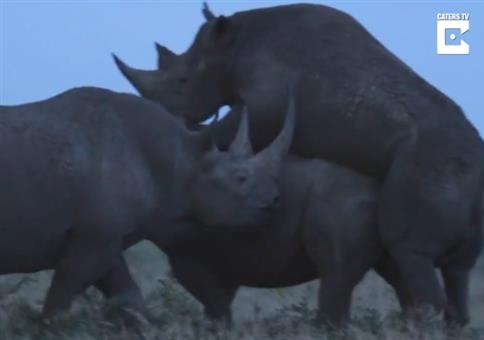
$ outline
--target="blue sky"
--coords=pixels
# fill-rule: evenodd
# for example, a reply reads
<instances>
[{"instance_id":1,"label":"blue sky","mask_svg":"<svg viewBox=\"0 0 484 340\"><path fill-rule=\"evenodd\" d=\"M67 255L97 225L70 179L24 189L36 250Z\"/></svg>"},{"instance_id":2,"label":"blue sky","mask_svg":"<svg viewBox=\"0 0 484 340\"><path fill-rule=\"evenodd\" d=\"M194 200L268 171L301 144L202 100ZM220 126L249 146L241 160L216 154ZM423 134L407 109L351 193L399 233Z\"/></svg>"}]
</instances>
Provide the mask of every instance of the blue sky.
<instances>
[{"instance_id":1,"label":"blue sky","mask_svg":"<svg viewBox=\"0 0 484 340\"><path fill-rule=\"evenodd\" d=\"M0 0L0 105L11 105L45 99L72 87L90 85L98 86L120 91L134 92L133 88L124 79L113 64L110 53L115 52L131 65L143 68L154 68L156 57L153 41L158 41L179 53L187 48L203 20L200 10L202 1L109 1L78 1L58 0L42 1ZM425 78L461 105L471 120L484 133L484 113L482 102L484 94L484 1L379 1L328 1L320 2L343 10L353 15L386 46ZM436 55L436 15L442 12L466 12L470 14L470 31L463 35L471 47L471 55ZM214 13L228 15L241 10L285 4L293 1L208 1Z\"/></svg>"}]
</instances>

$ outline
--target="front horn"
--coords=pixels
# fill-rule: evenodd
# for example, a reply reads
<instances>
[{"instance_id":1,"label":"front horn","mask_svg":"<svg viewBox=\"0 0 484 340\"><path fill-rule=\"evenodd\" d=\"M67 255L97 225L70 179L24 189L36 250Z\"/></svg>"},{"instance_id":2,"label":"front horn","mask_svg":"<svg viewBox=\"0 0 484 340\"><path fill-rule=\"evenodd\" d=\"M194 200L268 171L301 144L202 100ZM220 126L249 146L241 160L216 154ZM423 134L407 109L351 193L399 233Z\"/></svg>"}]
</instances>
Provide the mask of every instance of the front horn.
<instances>
[{"instance_id":1,"label":"front horn","mask_svg":"<svg viewBox=\"0 0 484 340\"><path fill-rule=\"evenodd\" d=\"M159 80L159 76L157 71L152 71L135 69L130 67L126 64L113 53L112 56L118 68L121 72L135 88L142 96L150 98L152 94L156 88Z\"/></svg>"}]
</instances>

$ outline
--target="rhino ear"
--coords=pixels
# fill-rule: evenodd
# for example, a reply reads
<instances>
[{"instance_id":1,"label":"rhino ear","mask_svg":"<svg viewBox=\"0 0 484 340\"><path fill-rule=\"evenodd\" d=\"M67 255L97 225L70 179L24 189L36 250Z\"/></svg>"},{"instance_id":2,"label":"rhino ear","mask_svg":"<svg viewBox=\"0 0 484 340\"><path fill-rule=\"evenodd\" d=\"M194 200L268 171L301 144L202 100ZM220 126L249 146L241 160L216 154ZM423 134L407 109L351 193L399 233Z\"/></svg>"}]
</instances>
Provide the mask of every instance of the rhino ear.
<instances>
[{"instance_id":1,"label":"rhino ear","mask_svg":"<svg viewBox=\"0 0 484 340\"><path fill-rule=\"evenodd\" d=\"M214 20L210 21L209 34L208 38L206 42L207 47L226 47L232 44L235 38L235 35L233 29L233 25L230 19L222 15Z\"/></svg>"},{"instance_id":2,"label":"rhino ear","mask_svg":"<svg viewBox=\"0 0 484 340\"><path fill-rule=\"evenodd\" d=\"M216 18L216 17L210 9L207 3L208 2L203 2L202 11L202 13L205 18L207 22L210 21L215 20Z\"/></svg>"},{"instance_id":3,"label":"rhino ear","mask_svg":"<svg viewBox=\"0 0 484 340\"><path fill-rule=\"evenodd\" d=\"M158 68L160 69L169 68L173 63L174 62L177 55L166 47L159 44L159 43L155 42L155 46L157 51L158 57Z\"/></svg>"}]
</instances>

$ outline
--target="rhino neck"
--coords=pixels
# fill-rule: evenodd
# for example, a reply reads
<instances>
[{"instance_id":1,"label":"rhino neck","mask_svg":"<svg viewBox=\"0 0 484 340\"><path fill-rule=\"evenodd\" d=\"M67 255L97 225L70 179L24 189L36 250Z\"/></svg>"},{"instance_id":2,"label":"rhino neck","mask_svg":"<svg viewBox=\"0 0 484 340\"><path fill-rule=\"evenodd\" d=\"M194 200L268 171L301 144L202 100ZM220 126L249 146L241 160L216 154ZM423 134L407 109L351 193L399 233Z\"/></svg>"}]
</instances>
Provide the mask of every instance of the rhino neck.
<instances>
[{"instance_id":1,"label":"rhino neck","mask_svg":"<svg viewBox=\"0 0 484 340\"><path fill-rule=\"evenodd\" d=\"M135 241L141 237L151 241L162 249L173 243L181 237L182 228L176 226L180 225L184 225L191 220L192 212L192 203L191 194L194 172L197 167L198 156L191 146L184 141L180 141L173 146L169 153L164 155L158 163L164 163L165 167L163 169L155 163L150 166L152 175L156 182L155 184L159 193L152 211L148 218L143 225L144 229L131 237Z\"/></svg>"},{"instance_id":2,"label":"rhino neck","mask_svg":"<svg viewBox=\"0 0 484 340\"><path fill-rule=\"evenodd\" d=\"M166 119L152 122L145 118L146 115L138 115L135 119L131 119L129 129L132 140L136 141L138 154L141 159L145 171L151 179L150 183L156 192L156 203L154 209L158 219L172 219L175 214L179 215L185 212L189 195L190 183L200 158L195 142L187 129L169 117L162 117ZM138 123L142 120L147 122Z\"/></svg>"},{"instance_id":3,"label":"rhino neck","mask_svg":"<svg viewBox=\"0 0 484 340\"><path fill-rule=\"evenodd\" d=\"M231 65L222 66L218 82L220 86L219 92L220 91L223 102L221 106L225 105L232 106L240 103L241 99L238 94L237 87L236 74L232 71L235 66ZM232 58L229 59L232 60Z\"/></svg>"},{"instance_id":4,"label":"rhino neck","mask_svg":"<svg viewBox=\"0 0 484 340\"><path fill-rule=\"evenodd\" d=\"M193 201L192 194L194 186L195 177L200 172L200 163L206 152L206 151L200 148L200 137L191 133L185 133L180 139L180 141L171 151L170 159L172 160L171 173L171 181L169 185L170 189L169 196L169 204L171 207L170 217L171 221L176 222L189 219L193 216Z\"/></svg>"}]
</instances>

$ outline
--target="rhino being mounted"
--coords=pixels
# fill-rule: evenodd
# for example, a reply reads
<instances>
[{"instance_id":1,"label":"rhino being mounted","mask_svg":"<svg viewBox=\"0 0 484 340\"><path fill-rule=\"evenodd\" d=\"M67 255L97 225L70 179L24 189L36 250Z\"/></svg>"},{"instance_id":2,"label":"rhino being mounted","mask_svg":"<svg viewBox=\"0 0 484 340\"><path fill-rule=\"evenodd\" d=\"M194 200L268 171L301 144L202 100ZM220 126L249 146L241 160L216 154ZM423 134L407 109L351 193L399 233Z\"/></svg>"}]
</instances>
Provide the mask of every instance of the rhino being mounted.
<instances>
[{"instance_id":1,"label":"rhino being mounted","mask_svg":"<svg viewBox=\"0 0 484 340\"><path fill-rule=\"evenodd\" d=\"M139 97L93 88L81 88L68 91L48 100L31 104L0 108L0 274L28 272L50 269L56 270L44 307L44 314L48 315L68 307L75 296L88 286L95 285L109 297L129 296L127 302L142 310L141 297L121 255L124 248L142 239L148 239L165 249L176 243L190 231L184 227L196 222L211 227L238 228L258 225L266 221L279 200L279 185L277 181L281 159L286 153L292 137L294 114L288 114L287 124L275 141L266 149L255 155L247 147L247 119L243 119L237 137L227 153L218 151L208 133L190 132L159 105Z\"/></svg>"},{"instance_id":2,"label":"rhino being mounted","mask_svg":"<svg viewBox=\"0 0 484 340\"><path fill-rule=\"evenodd\" d=\"M383 251L378 235L376 221L376 210L378 183L349 169L321 160L309 160L291 156L283 164L281 171L281 204L274 212L273 217L265 226L257 228L242 228L240 232L205 231L201 228L192 227L192 236L184 238L180 244L166 251L174 274L178 281L204 305L207 316L216 319L231 320L230 306L239 287L244 286L263 288L274 288L294 285L320 278L318 320L324 324L338 328L344 326L348 318L353 288L361 279L365 273L373 267L391 284L396 288L402 307L406 307L405 293L400 290L399 279L393 269L393 264Z\"/></svg>"},{"instance_id":3,"label":"rhino being mounted","mask_svg":"<svg viewBox=\"0 0 484 340\"><path fill-rule=\"evenodd\" d=\"M201 122L224 104L237 108L244 102L250 110L251 138L255 149L260 149L269 143L282 125L287 85L295 84L297 97L298 121L291 150L296 155L330 160L371 175L383 182L379 212L379 231L385 245L396 263L414 305L430 305L440 310L444 307L447 294L446 316L463 324L467 321L467 285L469 273L481 248L480 203L483 189L484 148L479 134L455 103L419 76L366 31L359 23L347 14L325 6L298 4L238 12L229 17L217 17L205 7L204 14L208 21L200 28L192 45L185 53L178 55L159 45L160 58L158 70L142 71L131 68L118 60L118 67L143 96L163 103L170 111L182 117L189 123ZM220 122L215 134L220 146L227 147L236 130L237 114L237 109ZM445 284L445 294L438 281L433 265L442 268Z\"/></svg>"}]
</instances>

